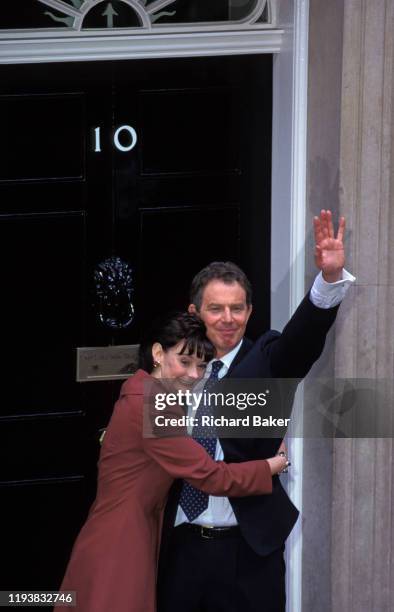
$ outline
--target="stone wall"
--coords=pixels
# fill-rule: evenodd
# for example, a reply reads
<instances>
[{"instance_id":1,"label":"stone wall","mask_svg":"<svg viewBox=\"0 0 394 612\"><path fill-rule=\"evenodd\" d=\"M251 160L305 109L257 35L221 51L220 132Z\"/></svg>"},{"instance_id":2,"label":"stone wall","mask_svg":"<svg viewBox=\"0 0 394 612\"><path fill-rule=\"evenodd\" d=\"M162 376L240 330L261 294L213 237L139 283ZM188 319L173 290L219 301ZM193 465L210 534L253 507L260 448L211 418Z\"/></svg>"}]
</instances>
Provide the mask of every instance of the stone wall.
<instances>
[{"instance_id":1,"label":"stone wall","mask_svg":"<svg viewBox=\"0 0 394 612\"><path fill-rule=\"evenodd\" d=\"M339 202L341 212L348 218L350 230L348 244L352 269L357 276L354 298L343 305L336 330L335 368L337 376L363 378L393 378L394 330L394 256L393 145L394 131L393 80L394 0L344 0L343 65L342 78ZM389 612L394 609L394 549L393 444L391 439L335 440L334 448L332 531L332 610Z\"/></svg>"},{"instance_id":2,"label":"stone wall","mask_svg":"<svg viewBox=\"0 0 394 612\"><path fill-rule=\"evenodd\" d=\"M331 209L337 219L339 210L339 177L342 72L343 0L310 0L309 33L307 170L306 261L306 286L310 287L316 274L313 257L314 243L312 228L312 218L323 208ZM329 439L313 439L305 438L303 464L303 509L302 514L303 556L302 612L313 612L317 609L326 612L331 611L331 541L333 454L333 442ZM315 377L331 377L334 373L334 329L328 337L323 355L313 369L305 383L305 396L308 397L309 381ZM315 400L305 400L305 419L314 418L313 411L320 409Z\"/></svg>"},{"instance_id":3,"label":"stone wall","mask_svg":"<svg viewBox=\"0 0 394 612\"><path fill-rule=\"evenodd\" d=\"M394 212L393 191L394 83L393 76L394 0L310 0L309 88L308 97L308 209L311 216L326 207L346 216L348 223L347 250L349 254L347 268L357 276L357 283L341 307L336 326L331 335L325 353L312 374L360 378L394 378ZM333 443L328 440L304 440L303 568L303 612L318 610L340 612L388 612L394 609L394 519L393 444L391 439L336 439ZM311 235L306 251L307 284L311 283L314 271L310 256L313 240ZM308 231L311 222L306 218Z\"/></svg>"}]
</instances>

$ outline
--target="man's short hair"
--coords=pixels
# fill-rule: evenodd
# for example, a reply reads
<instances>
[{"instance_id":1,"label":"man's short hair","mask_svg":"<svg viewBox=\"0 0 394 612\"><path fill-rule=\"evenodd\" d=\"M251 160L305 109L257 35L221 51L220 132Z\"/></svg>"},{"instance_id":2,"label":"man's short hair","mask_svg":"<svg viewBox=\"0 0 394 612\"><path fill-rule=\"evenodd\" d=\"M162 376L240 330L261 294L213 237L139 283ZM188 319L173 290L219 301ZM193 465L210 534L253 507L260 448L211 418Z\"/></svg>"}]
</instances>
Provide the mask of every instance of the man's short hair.
<instances>
[{"instance_id":1,"label":"man's short hair","mask_svg":"<svg viewBox=\"0 0 394 612\"><path fill-rule=\"evenodd\" d=\"M190 292L190 303L194 304L199 312L201 307L203 292L208 283L214 280L219 280L226 284L231 284L235 282L239 283L245 291L246 297L246 304L249 306L252 302L252 290L251 285L246 275L237 265L232 262L212 262L198 273L192 280Z\"/></svg>"}]
</instances>

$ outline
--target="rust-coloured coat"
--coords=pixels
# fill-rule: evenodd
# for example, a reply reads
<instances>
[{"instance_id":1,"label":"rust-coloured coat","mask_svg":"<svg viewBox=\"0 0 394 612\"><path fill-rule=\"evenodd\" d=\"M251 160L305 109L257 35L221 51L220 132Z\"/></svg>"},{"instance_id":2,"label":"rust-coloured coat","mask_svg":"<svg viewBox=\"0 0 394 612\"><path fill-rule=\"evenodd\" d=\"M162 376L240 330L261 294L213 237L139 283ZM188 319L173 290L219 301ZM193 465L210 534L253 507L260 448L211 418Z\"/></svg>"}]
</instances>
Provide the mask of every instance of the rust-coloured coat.
<instances>
[{"instance_id":1,"label":"rust-coloured coat","mask_svg":"<svg viewBox=\"0 0 394 612\"><path fill-rule=\"evenodd\" d=\"M140 370L124 383L105 436L100 456L97 495L86 522L77 538L61 589L76 591L77 603L75 612L155 612L155 598L156 571L162 512L170 486L175 478L183 478L209 494L236 496L271 493L272 483L269 465L265 460L234 464L213 461L198 443L188 437L143 438L143 383L150 375ZM59 606L54 610L66 608Z\"/></svg>"}]
</instances>

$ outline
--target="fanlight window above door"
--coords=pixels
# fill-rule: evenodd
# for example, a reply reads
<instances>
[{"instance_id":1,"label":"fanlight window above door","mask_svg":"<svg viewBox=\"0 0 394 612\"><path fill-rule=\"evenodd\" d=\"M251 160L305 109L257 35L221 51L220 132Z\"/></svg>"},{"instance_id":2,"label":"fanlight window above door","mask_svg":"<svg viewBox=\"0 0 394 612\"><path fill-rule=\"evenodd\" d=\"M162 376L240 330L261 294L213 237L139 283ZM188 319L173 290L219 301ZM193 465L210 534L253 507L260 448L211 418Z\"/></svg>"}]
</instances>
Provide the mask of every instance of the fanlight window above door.
<instances>
[{"instance_id":1,"label":"fanlight window above door","mask_svg":"<svg viewBox=\"0 0 394 612\"><path fill-rule=\"evenodd\" d=\"M275 28L274 8L275 0L3 0L1 9L0 30L35 30L76 32L81 33L94 30L103 33L120 29L134 30L138 33L176 32L183 30L226 29Z\"/></svg>"}]
</instances>

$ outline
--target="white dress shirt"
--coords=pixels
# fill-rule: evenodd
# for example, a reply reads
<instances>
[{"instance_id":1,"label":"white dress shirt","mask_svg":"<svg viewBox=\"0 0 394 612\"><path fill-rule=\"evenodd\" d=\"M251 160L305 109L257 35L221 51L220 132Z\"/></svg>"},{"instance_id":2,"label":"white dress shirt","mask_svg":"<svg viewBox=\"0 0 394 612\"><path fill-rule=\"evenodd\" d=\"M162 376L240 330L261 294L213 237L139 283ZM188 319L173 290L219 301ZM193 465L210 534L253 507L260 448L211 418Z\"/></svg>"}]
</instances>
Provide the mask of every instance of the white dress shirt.
<instances>
[{"instance_id":1,"label":"white dress shirt","mask_svg":"<svg viewBox=\"0 0 394 612\"><path fill-rule=\"evenodd\" d=\"M333 307L340 303L343 299L350 285L355 281L355 277L344 269L342 279L333 283L329 283L324 280L321 271L316 277L310 293L310 299L315 306L326 309ZM200 525L220 527L236 526L237 522L230 503L227 497L209 496L208 505L207 509L195 519L192 523ZM230 367L242 344L242 339L237 346L219 360L224 363L218 374L219 379L226 375ZM181 507L178 504L175 526L185 522L189 522ZM203 379L195 388L196 391L201 391L205 383L205 379L209 377L212 367L212 363L217 360L212 360L208 365ZM217 440L215 456L215 460L219 461L224 459L224 455L219 440Z\"/></svg>"}]
</instances>

